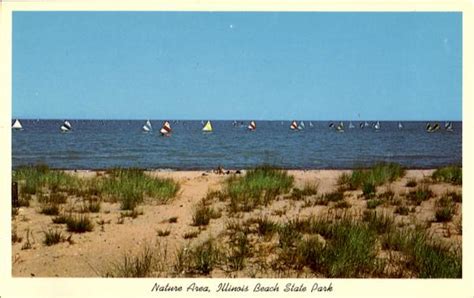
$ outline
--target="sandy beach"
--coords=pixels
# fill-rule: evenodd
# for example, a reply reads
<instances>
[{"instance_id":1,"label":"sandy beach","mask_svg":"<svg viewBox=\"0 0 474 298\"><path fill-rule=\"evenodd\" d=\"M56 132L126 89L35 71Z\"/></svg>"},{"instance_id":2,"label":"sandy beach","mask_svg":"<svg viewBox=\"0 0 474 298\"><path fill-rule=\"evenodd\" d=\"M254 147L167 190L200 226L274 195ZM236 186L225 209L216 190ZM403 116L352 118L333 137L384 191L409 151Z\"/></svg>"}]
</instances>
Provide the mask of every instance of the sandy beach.
<instances>
[{"instance_id":1,"label":"sandy beach","mask_svg":"<svg viewBox=\"0 0 474 298\"><path fill-rule=\"evenodd\" d=\"M127 254L132 255L140 254L144 247L152 246L156 257L169 262L169 269L155 271L152 275L166 277L183 276L172 268L176 268L177 253L180 248L193 246L211 238L223 243L228 235L231 221L243 226L253 218L264 217L278 223L288 222L292 220L346 213L359 218L368 208L362 190L343 190L345 206L330 201L327 205L309 204L318 196L337 191L339 177L344 173L350 174L351 170L291 170L287 173L295 178L293 188L304 189L307 185L317 186L317 194L306 195L300 200L285 194L280 195L266 206L259 206L248 212L229 212L227 200L211 199L208 204L220 215L210 220L209 224L198 227L193 224L193 215L201 200L213 192L222 191L230 174L217 174L211 171L152 171L145 173L153 177L170 178L179 183L180 187L176 196L164 204L154 202L149 197L136 208L140 214L134 218L121 215L123 211L118 202L101 201L100 211L88 214L94 225L93 231L82 233L68 233L64 224L54 224L51 216L40 213L41 205L33 194L29 207L21 206L12 220L12 229L19 239L12 243L13 277L95 277L109 275ZM462 202L455 202L453 219L445 222L436 222L435 217L437 201L448 192L461 193L461 186L440 182L429 181L434 170L407 170L403 177L377 187L376 195L392 191L394 197L372 209L378 213L391 214L396 227L424 226L427 232L440 241L449 245L460 246L462 239L461 217ZM246 257L246 265L240 270L225 270L226 266L215 266L206 277L309 277L322 275L305 267L300 270L277 270L270 265L263 270L260 264L271 264L278 252L270 246L277 241L276 235L267 242L258 240L258 236L249 232L248 238L251 243L255 243L253 252ZM426 183L433 193L432 197L416 205L408 204L408 193L417 187L407 187L408 181L415 181L418 185ZM64 239L57 244L48 246L44 244L45 232L52 229L59 231ZM68 171L70 175L86 179L103 176L105 172L89 171ZM68 194L67 202L60 207L61 211L70 210L81 200ZM399 205L408 206L410 211L403 215L394 212ZM375 255L384 259L389 252L380 248ZM185 239L185 235L196 231L194 238ZM403 277L413 277L412 272L405 272ZM244 176L244 172L235 176Z\"/></svg>"}]
</instances>

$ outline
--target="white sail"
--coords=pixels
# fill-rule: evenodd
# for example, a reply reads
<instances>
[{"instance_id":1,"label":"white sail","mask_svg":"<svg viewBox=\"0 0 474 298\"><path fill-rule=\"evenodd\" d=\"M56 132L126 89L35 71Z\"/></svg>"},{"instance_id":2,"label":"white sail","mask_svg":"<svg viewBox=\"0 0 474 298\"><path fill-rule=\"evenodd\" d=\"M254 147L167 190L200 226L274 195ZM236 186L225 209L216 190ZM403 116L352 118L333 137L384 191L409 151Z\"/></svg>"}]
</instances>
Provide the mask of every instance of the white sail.
<instances>
[{"instance_id":1,"label":"white sail","mask_svg":"<svg viewBox=\"0 0 474 298\"><path fill-rule=\"evenodd\" d=\"M350 122L349 127L351 129L353 129L355 127L352 122Z\"/></svg>"},{"instance_id":2,"label":"white sail","mask_svg":"<svg viewBox=\"0 0 474 298\"><path fill-rule=\"evenodd\" d=\"M445 125L445 129L448 131L453 131L453 127L452 122L446 122Z\"/></svg>"},{"instance_id":3,"label":"white sail","mask_svg":"<svg viewBox=\"0 0 474 298\"><path fill-rule=\"evenodd\" d=\"M165 136L169 136L170 135L172 130L171 129L170 123L167 121L165 121L161 129L160 128L160 133Z\"/></svg>"},{"instance_id":4,"label":"white sail","mask_svg":"<svg viewBox=\"0 0 474 298\"><path fill-rule=\"evenodd\" d=\"M380 123L378 120L377 122L374 126L375 129L378 130L380 129Z\"/></svg>"},{"instance_id":5,"label":"white sail","mask_svg":"<svg viewBox=\"0 0 474 298\"><path fill-rule=\"evenodd\" d=\"M66 120L60 128L61 131L64 132L68 132L73 129L72 128L72 127L69 121Z\"/></svg>"},{"instance_id":6,"label":"white sail","mask_svg":"<svg viewBox=\"0 0 474 298\"><path fill-rule=\"evenodd\" d=\"M313 127L313 123L311 122L309 122L309 126L312 127Z\"/></svg>"},{"instance_id":7,"label":"white sail","mask_svg":"<svg viewBox=\"0 0 474 298\"><path fill-rule=\"evenodd\" d=\"M296 121L292 121L290 125L290 129L294 131L298 130L298 125Z\"/></svg>"},{"instance_id":8,"label":"white sail","mask_svg":"<svg viewBox=\"0 0 474 298\"><path fill-rule=\"evenodd\" d=\"M401 129L403 129L403 126L401 122L398 123L398 128Z\"/></svg>"},{"instance_id":9,"label":"white sail","mask_svg":"<svg viewBox=\"0 0 474 298\"><path fill-rule=\"evenodd\" d=\"M255 121L251 121L248 126L248 130L253 131L257 130L256 129L256 125Z\"/></svg>"},{"instance_id":10,"label":"white sail","mask_svg":"<svg viewBox=\"0 0 474 298\"><path fill-rule=\"evenodd\" d=\"M12 128L17 130L21 130L22 128L21 122L20 122L17 118L12 126Z\"/></svg>"},{"instance_id":11,"label":"white sail","mask_svg":"<svg viewBox=\"0 0 474 298\"><path fill-rule=\"evenodd\" d=\"M339 132L344 132L344 124L345 123L341 122L337 125L336 130Z\"/></svg>"},{"instance_id":12,"label":"white sail","mask_svg":"<svg viewBox=\"0 0 474 298\"><path fill-rule=\"evenodd\" d=\"M152 130L152 126L150 121L148 119L145 124L146 125L143 125L142 129L144 132L148 132Z\"/></svg>"},{"instance_id":13,"label":"white sail","mask_svg":"<svg viewBox=\"0 0 474 298\"><path fill-rule=\"evenodd\" d=\"M305 128L305 123L302 121L301 121L299 126L302 128Z\"/></svg>"},{"instance_id":14,"label":"white sail","mask_svg":"<svg viewBox=\"0 0 474 298\"><path fill-rule=\"evenodd\" d=\"M206 125L202 128L202 131L205 132L212 132L213 128L212 129L212 125L210 121L207 121Z\"/></svg>"}]
</instances>

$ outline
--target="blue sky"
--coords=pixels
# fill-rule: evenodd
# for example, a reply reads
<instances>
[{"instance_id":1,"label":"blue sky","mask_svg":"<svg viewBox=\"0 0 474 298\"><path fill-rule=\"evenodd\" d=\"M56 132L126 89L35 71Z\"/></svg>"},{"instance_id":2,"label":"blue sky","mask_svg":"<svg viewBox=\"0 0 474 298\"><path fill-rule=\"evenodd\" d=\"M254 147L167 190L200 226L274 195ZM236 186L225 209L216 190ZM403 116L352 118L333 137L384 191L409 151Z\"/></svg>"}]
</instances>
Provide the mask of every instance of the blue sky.
<instances>
[{"instance_id":1,"label":"blue sky","mask_svg":"<svg viewBox=\"0 0 474 298\"><path fill-rule=\"evenodd\" d=\"M237 12L13 12L13 118L104 119L248 119L376 120L462 120L462 13L393 13L263 12L257 13Z\"/></svg>"}]
</instances>

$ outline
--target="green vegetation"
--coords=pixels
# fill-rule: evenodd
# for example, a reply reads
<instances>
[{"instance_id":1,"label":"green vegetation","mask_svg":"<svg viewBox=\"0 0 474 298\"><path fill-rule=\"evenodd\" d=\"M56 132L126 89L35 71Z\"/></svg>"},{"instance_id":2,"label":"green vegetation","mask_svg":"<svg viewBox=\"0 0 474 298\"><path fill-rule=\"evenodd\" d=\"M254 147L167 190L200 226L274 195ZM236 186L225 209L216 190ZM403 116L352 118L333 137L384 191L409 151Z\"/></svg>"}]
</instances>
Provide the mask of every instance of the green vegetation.
<instances>
[{"instance_id":1,"label":"green vegetation","mask_svg":"<svg viewBox=\"0 0 474 298\"><path fill-rule=\"evenodd\" d=\"M40 213L47 215L58 215L59 213L59 209L58 205L52 204L44 204L41 206Z\"/></svg>"},{"instance_id":2,"label":"green vegetation","mask_svg":"<svg viewBox=\"0 0 474 298\"><path fill-rule=\"evenodd\" d=\"M69 217L70 216L67 216L63 214L57 216L52 218L52 222L56 224L66 224Z\"/></svg>"},{"instance_id":3,"label":"green vegetation","mask_svg":"<svg viewBox=\"0 0 474 298\"><path fill-rule=\"evenodd\" d=\"M254 220L254 221L257 225L257 232L259 236L262 236L268 238L272 236L277 231L278 227L278 225L272 221L267 217L259 217Z\"/></svg>"},{"instance_id":4,"label":"green vegetation","mask_svg":"<svg viewBox=\"0 0 474 298\"><path fill-rule=\"evenodd\" d=\"M189 274L199 274L208 275L214 268L217 265L222 253L220 252L214 239L210 238L202 243L190 248L186 253L182 255L182 262L184 266L184 271Z\"/></svg>"},{"instance_id":5,"label":"green vegetation","mask_svg":"<svg viewBox=\"0 0 474 298\"><path fill-rule=\"evenodd\" d=\"M230 241L230 250L228 250L227 260L229 263L232 270L240 270L244 268L245 264L245 258L250 255L250 243L248 238L246 234L242 232L239 232L232 235Z\"/></svg>"},{"instance_id":6,"label":"green vegetation","mask_svg":"<svg viewBox=\"0 0 474 298\"><path fill-rule=\"evenodd\" d=\"M293 185L294 179L292 176L288 175L286 171L267 166L262 166L248 171L243 177L233 176L227 180L225 192L228 197L230 197L230 208L232 212L243 211L250 211L259 206L266 205L273 200L279 195L288 192Z\"/></svg>"},{"instance_id":7,"label":"green vegetation","mask_svg":"<svg viewBox=\"0 0 474 298\"><path fill-rule=\"evenodd\" d=\"M389 215L385 213L378 213L375 211L366 210L363 215L363 219L366 223L367 221L368 228L374 231L378 234L380 234L389 233L394 227L394 218Z\"/></svg>"},{"instance_id":8,"label":"green vegetation","mask_svg":"<svg viewBox=\"0 0 474 298\"><path fill-rule=\"evenodd\" d=\"M141 252L136 255L132 255L129 253L124 254L122 259L120 263L115 263L111 271L105 274L106 277L119 277L128 278L132 277L136 278L143 277L150 277L153 272L155 260L154 258L152 249L148 246L145 246Z\"/></svg>"},{"instance_id":9,"label":"green vegetation","mask_svg":"<svg viewBox=\"0 0 474 298\"><path fill-rule=\"evenodd\" d=\"M383 200L377 199L369 199L371 200L367 200L367 208L370 209L374 209L378 206L382 204L383 204Z\"/></svg>"},{"instance_id":10,"label":"green vegetation","mask_svg":"<svg viewBox=\"0 0 474 298\"><path fill-rule=\"evenodd\" d=\"M43 242L45 245L50 246L59 243L64 240L64 239L60 231L59 230L55 230L49 229L49 230L44 232L45 236L45 238Z\"/></svg>"},{"instance_id":11,"label":"green vegetation","mask_svg":"<svg viewBox=\"0 0 474 298\"><path fill-rule=\"evenodd\" d=\"M452 193L448 193L439 199L436 203L436 205L435 218L437 222L450 222L453 217L455 213L456 208L455 203L453 199Z\"/></svg>"},{"instance_id":12,"label":"green vegetation","mask_svg":"<svg viewBox=\"0 0 474 298\"><path fill-rule=\"evenodd\" d=\"M179 189L179 185L171 179L167 179L155 178L145 174L142 170L136 169L119 169L121 168L108 171L109 176L103 180L100 186L101 192L119 200L122 210L131 210L144 201L144 195L152 197L160 203L165 203L170 199L176 195Z\"/></svg>"},{"instance_id":13,"label":"green vegetation","mask_svg":"<svg viewBox=\"0 0 474 298\"><path fill-rule=\"evenodd\" d=\"M407 198L412 201L415 205L419 205L424 201L428 200L429 199L434 195L430 188L425 184L423 184L419 186L414 190L408 193Z\"/></svg>"},{"instance_id":14,"label":"green vegetation","mask_svg":"<svg viewBox=\"0 0 474 298\"><path fill-rule=\"evenodd\" d=\"M35 194L45 188L49 188L55 192L59 190L68 190L77 187L79 183L79 179L73 176L60 171L50 170L48 166L44 165L38 165L34 166L27 166L21 167L13 171L13 175L12 180L18 182L20 186L20 194Z\"/></svg>"},{"instance_id":15,"label":"green vegetation","mask_svg":"<svg viewBox=\"0 0 474 298\"><path fill-rule=\"evenodd\" d=\"M455 212L455 209L451 206L445 206L447 207L442 207L437 209L435 213L435 217L437 222L450 222Z\"/></svg>"},{"instance_id":16,"label":"green vegetation","mask_svg":"<svg viewBox=\"0 0 474 298\"><path fill-rule=\"evenodd\" d=\"M462 168L459 166L446 166L448 167L443 167L436 170L432 175L432 179L438 182L445 182L450 183L456 185L461 185L462 183Z\"/></svg>"},{"instance_id":17,"label":"green vegetation","mask_svg":"<svg viewBox=\"0 0 474 298\"><path fill-rule=\"evenodd\" d=\"M20 191L19 202L21 206L30 206L31 195L36 195L39 203L53 205L63 204L67 202L68 195L76 196L83 199L86 203L79 212L100 212L100 197L105 196L114 202L119 201L122 210L133 210L136 206L144 201L144 196L152 197L160 203L165 203L170 199L176 195L179 189L179 184L170 179L155 178L145 174L144 171L137 169L114 169L107 171L107 175L95 178L85 179L70 175L62 171L49 169L46 165L38 165L21 167L13 171L12 179L19 183Z\"/></svg>"},{"instance_id":18,"label":"green vegetation","mask_svg":"<svg viewBox=\"0 0 474 298\"><path fill-rule=\"evenodd\" d=\"M400 165L393 163L379 163L369 169L358 169L354 170L351 174L343 174L339 179L339 184L346 187L351 190L355 190L364 187L364 185L369 185L378 186L388 182L396 181L395 180L404 176L405 171Z\"/></svg>"},{"instance_id":19,"label":"green vegetation","mask_svg":"<svg viewBox=\"0 0 474 298\"><path fill-rule=\"evenodd\" d=\"M293 188L292 192L289 196L290 199L295 200L302 200L307 196L317 195L318 193L318 185L312 184L305 184L304 188L302 189L297 188Z\"/></svg>"},{"instance_id":20,"label":"green vegetation","mask_svg":"<svg viewBox=\"0 0 474 298\"><path fill-rule=\"evenodd\" d=\"M416 229L412 229L398 230L386 235L383 239L382 246L385 249L390 249L404 253L407 259L405 265L407 268L416 272L419 278L462 278L462 256L458 249L453 250L434 239L430 239L426 233L419 228Z\"/></svg>"},{"instance_id":21,"label":"green vegetation","mask_svg":"<svg viewBox=\"0 0 474 298\"><path fill-rule=\"evenodd\" d=\"M82 213L97 213L100 211L101 207L101 202L99 201L87 200L89 201L84 202L80 208L79 212Z\"/></svg>"},{"instance_id":22,"label":"green vegetation","mask_svg":"<svg viewBox=\"0 0 474 298\"><path fill-rule=\"evenodd\" d=\"M376 190L376 188L374 184L370 182L366 182L362 185L362 189L363 195L365 199L370 199L375 196Z\"/></svg>"},{"instance_id":23,"label":"green vegetation","mask_svg":"<svg viewBox=\"0 0 474 298\"><path fill-rule=\"evenodd\" d=\"M69 215L66 221L67 229L70 232L81 233L88 232L93 230L93 224L89 217L85 215L81 215L75 216Z\"/></svg>"},{"instance_id":24,"label":"green vegetation","mask_svg":"<svg viewBox=\"0 0 474 298\"><path fill-rule=\"evenodd\" d=\"M202 200L198 205L195 210L193 216L193 226L204 226L208 225L211 219L215 219L221 217L221 213L213 209L212 207L208 206L205 200Z\"/></svg>"}]
</instances>

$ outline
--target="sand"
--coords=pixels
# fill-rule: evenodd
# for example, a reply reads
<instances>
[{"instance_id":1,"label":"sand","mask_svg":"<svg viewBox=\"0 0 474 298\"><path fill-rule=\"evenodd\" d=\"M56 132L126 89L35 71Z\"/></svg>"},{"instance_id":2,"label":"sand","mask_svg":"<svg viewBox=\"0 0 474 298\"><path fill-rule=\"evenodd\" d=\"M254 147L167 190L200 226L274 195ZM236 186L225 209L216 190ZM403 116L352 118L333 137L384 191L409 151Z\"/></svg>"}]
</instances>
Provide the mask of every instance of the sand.
<instances>
[{"instance_id":1,"label":"sand","mask_svg":"<svg viewBox=\"0 0 474 298\"><path fill-rule=\"evenodd\" d=\"M93 277L102 276L128 252L138 252L146 243L159 242L167 246L171 259L176 249L190 242L202 241L210 236L217 236L224 232L225 224L230 220L225 210L225 203L219 202L212 206L223 211L220 219L214 219L198 237L190 240L184 240L183 234L199 229L191 226L193 213L196 204L211 190L220 190L228 175L219 175L209 171L151 171L150 175L175 179L180 182L181 188L176 198L163 206L148 202L139 206L143 214L134 219L126 217L123 223L119 223L121 209L118 203L113 204L104 202L99 213L89 213L95 224L94 231L81 234L72 234L71 241L49 246L43 244L44 232L51 228L60 229L65 236L70 236L63 225L53 224L50 216L38 213L39 205L34 199L29 207L20 208L17 215L12 220L12 224L18 236L23 238L20 243L12 243L12 264L14 277L56 277ZM281 199L274 202L269 206L255 210L250 214L244 212L241 216L246 219L258 213L282 220L327 212L332 206L302 207L303 202ZM335 190L338 177L345 171L339 170L292 170L288 172L295 177L295 186L302 188L306 183L318 184L320 193L326 193ZM452 221L447 223L431 223L427 229L446 241L459 244L462 238L456 226L461 219L462 203L456 203L457 212ZM417 207L415 212L405 216L395 215L397 223L413 224L430 223L434 218L436 198L432 198ZM408 170L405 177L390 184L390 188L397 196L410 191L405 185L408 180L415 179L420 182L431 174L434 170ZM366 209L366 201L360 197L362 191L347 191L345 197L351 205L350 210L356 213ZM449 191L461 192L461 187L443 183L429 185L437 197ZM101 173L90 171L71 171L71 174L83 177L92 177ZM157 237L157 230L170 230L169 236ZM394 206L381 206L376 209L385 209L393 214ZM23 249L27 240L28 230L31 248ZM177 217L177 223L168 223L170 217ZM222 276L218 271L211 276ZM378 191L384 191L382 186Z\"/></svg>"}]
</instances>

